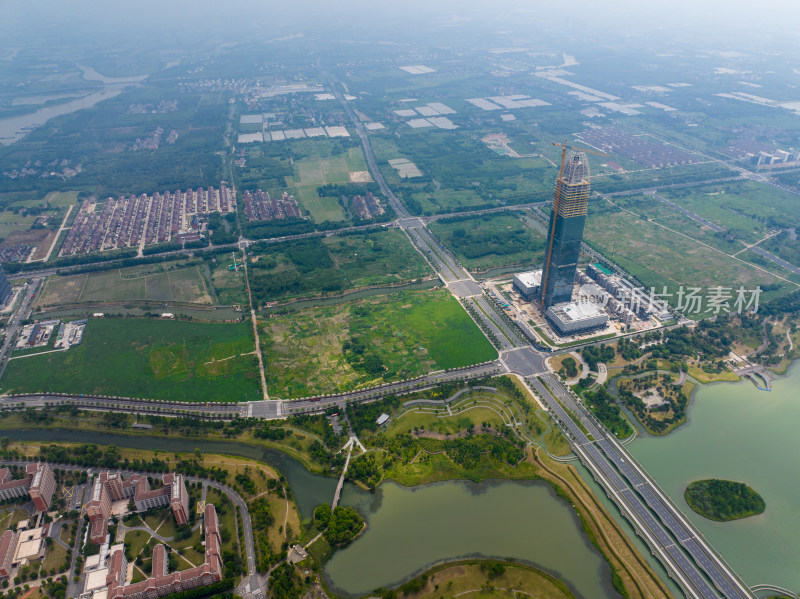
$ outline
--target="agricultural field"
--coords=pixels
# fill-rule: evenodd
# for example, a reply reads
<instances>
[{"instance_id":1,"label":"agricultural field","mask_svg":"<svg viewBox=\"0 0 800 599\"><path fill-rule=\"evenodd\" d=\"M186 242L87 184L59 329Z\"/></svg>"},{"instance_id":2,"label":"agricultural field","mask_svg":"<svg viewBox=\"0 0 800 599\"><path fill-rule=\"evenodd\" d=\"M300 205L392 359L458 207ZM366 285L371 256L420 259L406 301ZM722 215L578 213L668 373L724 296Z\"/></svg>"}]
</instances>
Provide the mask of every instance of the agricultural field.
<instances>
[{"instance_id":1,"label":"agricultural field","mask_svg":"<svg viewBox=\"0 0 800 599\"><path fill-rule=\"evenodd\" d=\"M800 226L800 218L797 214L798 197L792 194L766 185L749 182L736 182L681 191L675 190L665 196L680 205L723 227L726 231L725 235L716 234L720 238L724 238L729 244L729 248L738 252L745 248L745 244L759 243L760 247L800 267L797 241L789 230ZM751 251L741 255L751 261L755 258Z\"/></svg>"},{"instance_id":2,"label":"agricultural field","mask_svg":"<svg viewBox=\"0 0 800 599\"><path fill-rule=\"evenodd\" d=\"M290 298L322 294L338 293L351 289L375 285L386 285L409 281L433 274L429 267L401 231L386 228L375 232L333 236L320 239L312 239L277 245L267 244L252 246L253 256L249 265L249 275L254 304L262 307L268 302L285 300Z\"/></svg>"},{"instance_id":3,"label":"agricultural field","mask_svg":"<svg viewBox=\"0 0 800 599\"><path fill-rule=\"evenodd\" d=\"M344 221L346 218L344 211L337 201L335 197L322 197L317 194L316 187L323 184L320 181L320 185L296 187L296 197L304 209L308 211L313 221L318 223L327 222L335 222Z\"/></svg>"},{"instance_id":4,"label":"agricultural field","mask_svg":"<svg viewBox=\"0 0 800 599\"><path fill-rule=\"evenodd\" d=\"M612 206L591 212L587 221L585 233L585 240L625 269L647 287L656 287L659 292L665 285L673 295L679 286L690 286L701 287L716 286L752 288L759 284L764 291L761 297L762 302L796 287L782 280L771 272L784 274L779 267L756 268L713 247L709 247L689 237L681 231L670 230Z\"/></svg>"},{"instance_id":5,"label":"agricultural field","mask_svg":"<svg viewBox=\"0 0 800 599\"><path fill-rule=\"evenodd\" d=\"M520 265L522 267L539 267L543 260L545 240L538 232L525 225L519 216L512 212L476 216L443 218L430 224L430 229L461 261L464 266L471 270L483 270L498 266Z\"/></svg>"},{"instance_id":6,"label":"agricultural field","mask_svg":"<svg viewBox=\"0 0 800 599\"><path fill-rule=\"evenodd\" d=\"M320 197L317 193L316 188L328 184L345 184L351 182L352 178L351 173L364 172L367 168L362 151L359 147L350 147L345 152L326 156L319 151L325 149L321 143L316 152L301 160L294 162L294 173L292 177L287 179L286 184L295 186L296 196L315 222L340 221L347 219L345 214L335 197Z\"/></svg>"},{"instance_id":7,"label":"agricultural field","mask_svg":"<svg viewBox=\"0 0 800 599\"><path fill-rule=\"evenodd\" d=\"M50 248L56 240L57 232L65 217L70 206L78 202L78 192L51 192L39 198L10 201L5 209L0 212L0 242L4 248L24 245L36 247L36 251L31 255L31 260L43 260L47 255ZM14 197L0 194L0 205Z\"/></svg>"},{"instance_id":8,"label":"agricultural field","mask_svg":"<svg viewBox=\"0 0 800 599\"><path fill-rule=\"evenodd\" d=\"M353 139L311 139L287 141L250 147L246 150L247 166L241 170L241 188L250 190L261 189L267 191L274 197L280 197L283 191L295 196L305 213L316 223L337 223L347 221L349 217L335 195L325 196L318 193L318 188L327 185L349 185L364 186L372 180L368 175L366 163L361 149Z\"/></svg>"},{"instance_id":9,"label":"agricultural field","mask_svg":"<svg viewBox=\"0 0 800 599\"><path fill-rule=\"evenodd\" d=\"M218 401L246 401L260 398L258 369L249 323L218 324L148 319L106 319L89 319L82 344L69 350L10 360L1 384L3 392L32 392L43 391L127 396L172 400L205 402Z\"/></svg>"},{"instance_id":10,"label":"agricultural field","mask_svg":"<svg viewBox=\"0 0 800 599\"><path fill-rule=\"evenodd\" d=\"M475 133L463 131L417 131L400 128L396 137L374 136L372 141L379 166L388 183L401 194L408 209L414 214L437 214L461 211L476 207L493 206L510 203L514 204L545 200L551 192L555 169L548 161L537 157L520 157L502 156L491 150L479 139L474 139ZM421 170L423 176L402 180L387 161L396 158L407 158Z\"/></svg>"},{"instance_id":11,"label":"agricultural field","mask_svg":"<svg viewBox=\"0 0 800 599\"><path fill-rule=\"evenodd\" d=\"M78 304L94 304L135 301L160 303L167 302L212 305L216 303L212 290L209 290L203 264L197 264L181 268L174 262L163 263L72 275L51 277L46 283L38 299L35 307L36 311L43 311L59 306Z\"/></svg>"},{"instance_id":12,"label":"agricultural field","mask_svg":"<svg viewBox=\"0 0 800 599\"><path fill-rule=\"evenodd\" d=\"M419 292L404 292L339 305L310 308L270 318L261 324L261 333L268 387L271 395L287 398L352 389L360 386L422 375L433 370L463 366L496 358L495 351L456 300L445 290Z\"/></svg>"}]
</instances>

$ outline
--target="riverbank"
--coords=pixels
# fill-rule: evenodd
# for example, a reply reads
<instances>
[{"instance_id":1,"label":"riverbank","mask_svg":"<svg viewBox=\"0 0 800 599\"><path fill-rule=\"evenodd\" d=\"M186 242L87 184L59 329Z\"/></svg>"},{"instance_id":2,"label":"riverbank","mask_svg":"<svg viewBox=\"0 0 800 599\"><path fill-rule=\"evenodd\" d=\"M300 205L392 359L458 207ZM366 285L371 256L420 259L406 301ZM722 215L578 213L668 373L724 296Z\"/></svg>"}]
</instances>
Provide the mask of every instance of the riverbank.
<instances>
[{"instance_id":1,"label":"riverbank","mask_svg":"<svg viewBox=\"0 0 800 599\"><path fill-rule=\"evenodd\" d=\"M610 517L591 494L571 467L551 461L543 452L537 460L529 450L522 465L530 479L538 479L551 485L562 498L574 507L591 542L603 553L618 577L631 597L661 596L654 590L663 584L630 544ZM123 456L133 460L141 456L144 447L171 464L196 456L195 445L201 454L207 454L206 449L213 445L216 454L224 456L235 451L254 452L254 456L240 462L254 468L254 463L266 459L267 463L274 462L277 452L285 452L286 444L256 440L245 442L218 439L211 440L193 436L185 437L173 431L168 435L111 433L95 429L91 436L92 428L85 420L79 424L79 429L71 433L73 446L79 441L89 440L119 447ZM286 478L298 507L298 518L307 518L314 505L330 500L335 482L331 479L311 475L314 481L302 480L295 468L293 472L286 472ZM52 441L63 443L64 431L53 426L52 422L47 426L27 430L27 436L45 433L47 437L31 444L24 454L31 455L35 448ZM5 428L5 425L19 426L22 422L12 420L19 415L0 420L0 426L4 427L2 435L17 438L23 433L17 428ZM362 501L371 496L348 486L344 496L350 500L356 495ZM289 527L300 535L299 540L306 538L304 527L298 525L297 529ZM258 456L259 445L263 446L262 451L273 452ZM283 474L286 469L281 470L280 465L272 464ZM319 486L319 481L327 481L326 485ZM418 486L414 489L423 489L427 486Z\"/></svg>"}]
</instances>

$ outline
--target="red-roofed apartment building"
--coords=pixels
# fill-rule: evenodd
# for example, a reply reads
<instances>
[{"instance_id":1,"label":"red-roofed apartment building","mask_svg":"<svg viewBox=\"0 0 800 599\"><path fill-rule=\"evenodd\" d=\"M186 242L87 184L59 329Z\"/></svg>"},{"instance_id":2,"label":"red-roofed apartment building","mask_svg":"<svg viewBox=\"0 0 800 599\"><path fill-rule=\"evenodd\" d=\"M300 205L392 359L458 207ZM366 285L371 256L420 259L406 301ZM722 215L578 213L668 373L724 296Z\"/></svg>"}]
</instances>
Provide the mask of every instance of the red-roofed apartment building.
<instances>
[{"instance_id":1,"label":"red-roofed apartment building","mask_svg":"<svg viewBox=\"0 0 800 599\"><path fill-rule=\"evenodd\" d=\"M13 480L10 470L4 467L0 471L0 500L5 500L22 497L29 495L33 501L37 511L48 511L56 485L55 479L52 471L47 463L31 463L26 466L26 478Z\"/></svg>"},{"instance_id":2,"label":"red-roofed apartment building","mask_svg":"<svg viewBox=\"0 0 800 599\"><path fill-rule=\"evenodd\" d=\"M56 486L54 475L52 471L47 463L40 463L36 464L28 464L27 471L32 480L29 489L30 496L37 510L43 512L49 509Z\"/></svg>"},{"instance_id":3,"label":"red-roofed apartment building","mask_svg":"<svg viewBox=\"0 0 800 599\"><path fill-rule=\"evenodd\" d=\"M199 566L184 571L169 573L165 546L161 543L153 549L152 562L152 576L146 580L131 584L125 585L125 573L127 569L127 563L122 550L118 549L111 556L108 575L106 579L108 599L153 599L189 589L212 584L221 580L223 565L219 550L221 541L219 534L216 511L212 504L207 504L204 515L205 537L206 547L205 562Z\"/></svg>"},{"instance_id":4,"label":"red-roofed apartment building","mask_svg":"<svg viewBox=\"0 0 800 599\"><path fill-rule=\"evenodd\" d=\"M18 535L14 532L10 530L6 530L0 537L0 579L4 579L8 578L12 571L12 562L17 545Z\"/></svg>"},{"instance_id":5,"label":"red-roofed apartment building","mask_svg":"<svg viewBox=\"0 0 800 599\"><path fill-rule=\"evenodd\" d=\"M170 472L163 477L164 486L153 491L146 476L137 474L124 478L120 472L102 471L95 481L91 500L87 505L87 514L91 522L90 539L94 544L101 544L105 542L113 502L133 498L137 510L144 511L149 509L168 506L172 508L177 525L186 525L189 521L189 498L183 475Z\"/></svg>"}]
</instances>

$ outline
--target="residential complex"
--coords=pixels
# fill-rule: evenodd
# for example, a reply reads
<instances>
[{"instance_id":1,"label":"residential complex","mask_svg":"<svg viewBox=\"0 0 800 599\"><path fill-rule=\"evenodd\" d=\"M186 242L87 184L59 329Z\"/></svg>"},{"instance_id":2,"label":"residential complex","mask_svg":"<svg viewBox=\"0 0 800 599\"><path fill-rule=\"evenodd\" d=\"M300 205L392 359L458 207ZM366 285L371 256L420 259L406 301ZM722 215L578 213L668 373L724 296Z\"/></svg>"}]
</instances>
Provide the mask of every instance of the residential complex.
<instances>
[{"instance_id":1,"label":"residential complex","mask_svg":"<svg viewBox=\"0 0 800 599\"><path fill-rule=\"evenodd\" d=\"M176 523L180 526L189 522L189 502L188 493L183 475L174 473L164 474L162 487L152 489L146 475L134 474L127 479L119 472L104 471L95 479L91 499L86 506L86 513L90 521L90 540L96 544L105 544L108 531L108 523L112 513L112 506L114 502L134 500L137 512L155 508L171 506Z\"/></svg>"},{"instance_id":2,"label":"residential complex","mask_svg":"<svg viewBox=\"0 0 800 599\"><path fill-rule=\"evenodd\" d=\"M161 194L109 198L103 204L88 200L84 201L59 253L59 257L130 248L141 249L149 245L168 243L172 241L195 241L200 239L201 228L200 217L216 212L225 214L236 212L235 191L222 185L220 189L213 188L168 192Z\"/></svg>"},{"instance_id":3,"label":"residential complex","mask_svg":"<svg viewBox=\"0 0 800 599\"><path fill-rule=\"evenodd\" d=\"M124 552L124 546L120 544L111 548L108 566L96 570L101 574L105 573L105 578L96 585L86 589L80 599L152 599L195 588L212 584L221 580L223 573L223 563L221 553L221 540L215 507L211 504L207 504L204 511L205 549L205 561L200 565L186 570L169 573L166 546L160 543L154 547L152 555L152 577L136 583L127 583L128 564ZM87 580L95 578L90 575Z\"/></svg>"},{"instance_id":4,"label":"residential complex","mask_svg":"<svg viewBox=\"0 0 800 599\"><path fill-rule=\"evenodd\" d=\"M7 530L0 537L0 579L4 579L8 578L12 571L12 566L14 554L17 546L18 537L15 531Z\"/></svg>"},{"instance_id":5,"label":"residential complex","mask_svg":"<svg viewBox=\"0 0 800 599\"><path fill-rule=\"evenodd\" d=\"M359 219L364 220L372 219L385 213L385 210L379 201L371 192L367 191L365 196L357 195L352 198L352 210Z\"/></svg>"},{"instance_id":6,"label":"residential complex","mask_svg":"<svg viewBox=\"0 0 800 599\"><path fill-rule=\"evenodd\" d=\"M1 266L0 269L0 308L6 305L12 296L12 291L10 285L6 276Z\"/></svg>"},{"instance_id":7,"label":"residential complex","mask_svg":"<svg viewBox=\"0 0 800 599\"><path fill-rule=\"evenodd\" d=\"M283 220L290 218L301 218L302 216L299 206L294 196L284 191L280 199L272 198L268 192L258 189L256 192L244 191L243 196L245 215L248 222L260 221Z\"/></svg>"}]
</instances>

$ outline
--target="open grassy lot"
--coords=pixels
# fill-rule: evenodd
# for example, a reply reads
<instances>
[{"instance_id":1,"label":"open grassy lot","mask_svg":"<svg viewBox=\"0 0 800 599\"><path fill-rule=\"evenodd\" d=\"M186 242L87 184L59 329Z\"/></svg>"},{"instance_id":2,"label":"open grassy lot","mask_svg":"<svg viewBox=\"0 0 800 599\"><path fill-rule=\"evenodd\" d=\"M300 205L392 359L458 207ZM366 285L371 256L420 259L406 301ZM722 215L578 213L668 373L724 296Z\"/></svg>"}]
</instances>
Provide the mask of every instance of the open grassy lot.
<instances>
[{"instance_id":1,"label":"open grassy lot","mask_svg":"<svg viewBox=\"0 0 800 599\"><path fill-rule=\"evenodd\" d=\"M376 232L327 237L323 239L312 239L277 245L267 244L252 247L254 255L249 266L249 274L254 303L259 306L271 301L279 301L297 297L335 293L366 286L399 283L433 274L429 267L402 232L392 229L384 229Z\"/></svg>"},{"instance_id":2,"label":"open grassy lot","mask_svg":"<svg viewBox=\"0 0 800 599\"><path fill-rule=\"evenodd\" d=\"M331 197L321 197L317 194L316 187L323 184L321 181L318 185L312 186L305 186L297 188L296 196L304 208L309 212L312 219L316 222L339 221L345 220L345 215L343 210L335 198Z\"/></svg>"},{"instance_id":3,"label":"open grassy lot","mask_svg":"<svg viewBox=\"0 0 800 599\"><path fill-rule=\"evenodd\" d=\"M753 182L726 182L709 186L687 189L666 191L663 195L682 206L725 228L740 231L749 229L754 230L776 227L791 227L800 225L800 215L797 210L797 196L773 187Z\"/></svg>"},{"instance_id":4,"label":"open grassy lot","mask_svg":"<svg viewBox=\"0 0 800 599\"><path fill-rule=\"evenodd\" d=\"M13 231L28 230L35 220L37 216L18 214L7 210L0 212L0 238L6 239Z\"/></svg>"},{"instance_id":5,"label":"open grassy lot","mask_svg":"<svg viewBox=\"0 0 800 599\"><path fill-rule=\"evenodd\" d=\"M265 351L268 389L276 397L297 397L319 392L335 392L382 381L417 376L436 369L457 367L496 358L495 351L456 300L445 291L399 293L338 305L300 310L289 315L270 318L262 326L262 347Z\"/></svg>"},{"instance_id":6,"label":"open grassy lot","mask_svg":"<svg viewBox=\"0 0 800 599\"><path fill-rule=\"evenodd\" d=\"M545 240L538 232L524 225L520 217L515 213L508 212L474 216L444 218L430 224L430 228L459 258L464 266L471 269L485 269L493 267L519 264L527 266L540 265L543 259Z\"/></svg>"},{"instance_id":7,"label":"open grassy lot","mask_svg":"<svg viewBox=\"0 0 800 599\"><path fill-rule=\"evenodd\" d=\"M37 308L46 309L57 306L72 304L114 302L135 301L191 303L210 305L216 303L208 288L202 265L196 265L168 270L171 266L179 266L174 263L165 263L65 276L55 276L48 279L36 303Z\"/></svg>"},{"instance_id":8,"label":"open grassy lot","mask_svg":"<svg viewBox=\"0 0 800 599\"><path fill-rule=\"evenodd\" d=\"M46 555L42 563L42 569L48 571L52 569L59 572L65 569L64 566L67 554L67 550L58 543L53 543L46 553Z\"/></svg>"},{"instance_id":9,"label":"open grassy lot","mask_svg":"<svg viewBox=\"0 0 800 599\"><path fill-rule=\"evenodd\" d=\"M82 344L69 350L11 361L0 384L6 392L40 391L117 395L188 401L243 401L260 397L256 360L253 354L254 345L248 324L218 324L146 319L91 319L87 325Z\"/></svg>"},{"instance_id":10,"label":"open grassy lot","mask_svg":"<svg viewBox=\"0 0 800 599\"><path fill-rule=\"evenodd\" d=\"M767 290L761 296L762 302L795 286L784 282L774 275L695 240L676 230L670 230L615 207L591 213L586 226L585 238L589 243L618 263L647 287L654 286L659 292L664 285L674 294L681 285L705 288L709 286L722 286L736 288L741 285L748 289L759 285Z\"/></svg>"},{"instance_id":11,"label":"open grassy lot","mask_svg":"<svg viewBox=\"0 0 800 599\"><path fill-rule=\"evenodd\" d=\"M124 538L124 542L130 545L131 556L137 557L144 547L150 540L152 538L150 534L144 531L140 531L127 531Z\"/></svg>"},{"instance_id":12,"label":"open grassy lot","mask_svg":"<svg viewBox=\"0 0 800 599\"><path fill-rule=\"evenodd\" d=\"M45 199L48 206L55 207L62 207L72 205L78 203L78 191L67 191L65 192L52 192L47 195Z\"/></svg>"},{"instance_id":13,"label":"open grassy lot","mask_svg":"<svg viewBox=\"0 0 800 599\"><path fill-rule=\"evenodd\" d=\"M247 298L244 274L240 266L239 271L228 269L234 262L234 257L229 254L223 254L215 257L209 262L207 267L217 300L220 305L241 305L247 303ZM235 260L238 266L241 262L241 253L237 251Z\"/></svg>"},{"instance_id":14,"label":"open grassy lot","mask_svg":"<svg viewBox=\"0 0 800 599\"><path fill-rule=\"evenodd\" d=\"M769 234L769 230L762 224L747 217L734 214L728 223L721 223L717 220L708 219L715 224L727 227L725 232L718 232L692 219L672 207L649 195L622 196L614 199L614 204L635 214L653 221L682 233L731 255L741 252L743 258L748 258L742 251L750 244L755 243ZM735 227L731 221L739 221Z\"/></svg>"},{"instance_id":15,"label":"open grassy lot","mask_svg":"<svg viewBox=\"0 0 800 599\"><path fill-rule=\"evenodd\" d=\"M317 188L327 184L344 184L350 182L350 173L368 170L360 147L340 148L338 144L323 142L312 146L298 143L298 147L304 148L309 152L304 158L294 161L292 176L286 178L286 185L291 187L285 191L293 193L315 222L340 221L347 219L345 213L335 197L320 197L317 193Z\"/></svg>"}]
</instances>

